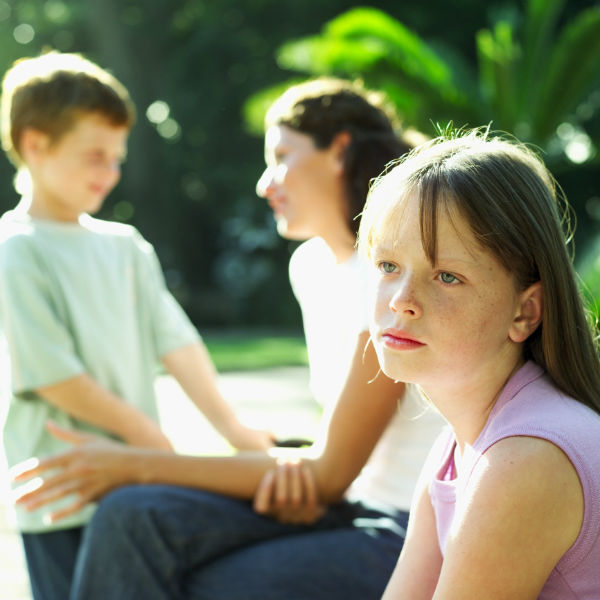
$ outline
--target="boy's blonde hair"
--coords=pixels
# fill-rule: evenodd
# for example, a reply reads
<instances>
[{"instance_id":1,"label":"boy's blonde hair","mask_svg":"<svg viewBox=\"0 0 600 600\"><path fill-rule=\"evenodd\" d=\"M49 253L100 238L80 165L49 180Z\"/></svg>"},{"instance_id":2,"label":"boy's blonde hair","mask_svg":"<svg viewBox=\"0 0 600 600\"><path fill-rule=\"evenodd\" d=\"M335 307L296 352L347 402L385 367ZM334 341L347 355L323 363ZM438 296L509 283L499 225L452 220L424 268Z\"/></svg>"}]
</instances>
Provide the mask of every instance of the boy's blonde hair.
<instances>
[{"instance_id":1,"label":"boy's blonde hair","mask_svg":"<svg viewBox=\"0 0 600 600\"><path fill-rule=\"evenodd\" d=\"M74 126L76 120L85 114L94 113L102 114L112 125L130 128L135 123L135 109L126 89L114 76L79 54L60 53L52 51L38 57L20 59L6 72L2 84L2 95L0 108L2 147L17 168L23 167L23 159L20 152L20 142L23 131L29 127L42 131L50 137L51 142L55 143Z\"/></svg>"},{"instance_id":2,"label":"boy's blonde hair","mask_svg":"<svg viewBox=\"0 0 600 600\"><path fill-rule=\"evenodd\" d=\"M451 139L439 138L417 148L381 178L371 189L359 231L359 247L368 257L383 238L393 241L397 223L402 218L404 198L415 193L420 205L420 225L423 248L433 266L437 258L437 222L440 214L459 215L466 220L479 244L490 252L514 278L517 286L522 290L540 280L543 291L543 316L541 325L524 344L525 358L531 358L543 367L564 392L600 412L600 363L594 335L588 323L577 285L569 248L568 204L543 163L531 150L516 141L492 135L484 129L463 133Z\"/></svg>"}]
</instances>

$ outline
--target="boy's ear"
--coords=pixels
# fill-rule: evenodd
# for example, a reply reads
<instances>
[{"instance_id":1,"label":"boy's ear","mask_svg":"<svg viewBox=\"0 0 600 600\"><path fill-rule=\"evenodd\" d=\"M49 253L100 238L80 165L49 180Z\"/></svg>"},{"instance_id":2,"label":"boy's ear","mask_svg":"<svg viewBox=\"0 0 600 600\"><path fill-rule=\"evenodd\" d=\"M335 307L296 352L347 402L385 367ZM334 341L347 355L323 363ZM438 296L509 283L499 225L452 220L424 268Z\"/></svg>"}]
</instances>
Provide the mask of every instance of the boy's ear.
<instances>
[{"instance_id":1,"label":"boy's ear","mask_svg":"<svg viewBox=\"0 0 600 600\"><path fill-rule=\"evenodd\" d=\"M48 135L40 130L32 127L26 127L21 134L20 147L20 152L26 161L30 161L34 160L42 154L48 147L50 143L50 139Z\"/></svg>"},{"instance_id":2,"label":"boy's ear","mask_svg":"<svg viewBox=\"0 0 600 600\"><path fill-rule=\"evenodd\" d=\"M509 330L509 336L512 341L517 342L524 342L537 328L542 321L543 309L543 297L542 284L538 281L530 286L521 293L520 302L517 313Z\"/></svg>"},{"instance_id":3,"label":"boy's ear","mask_svg":"<svg viewBox=\"0 0 600 600\"><path fill-rule=\"evenodd\" d=\"M329 147L332 157L335 162L336 173L339 175L343 174L346 149L350 144L352 140L352 136L350 132L346 131L342 131L335 135Z\"/></svg>"}]
</instances>

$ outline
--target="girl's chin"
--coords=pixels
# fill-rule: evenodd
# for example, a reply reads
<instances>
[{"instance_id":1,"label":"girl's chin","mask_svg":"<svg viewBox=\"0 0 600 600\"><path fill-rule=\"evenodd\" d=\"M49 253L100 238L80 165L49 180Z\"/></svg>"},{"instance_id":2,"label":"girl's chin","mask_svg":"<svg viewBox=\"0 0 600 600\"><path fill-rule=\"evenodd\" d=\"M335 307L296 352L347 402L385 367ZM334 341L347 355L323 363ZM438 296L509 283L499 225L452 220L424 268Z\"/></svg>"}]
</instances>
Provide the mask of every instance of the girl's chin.
<instances>
[{"instance_id":1,"label":"girl's chin","mask_svg":"<svg viewBox=\"0 0 600 600\"><path fill-rule=\"evenodd\" d=\"M402 363L395 357L391 359L386 357L378 352L378 357L381 370L387 377L395 381L401 381L407 383L419 383L420 379L419 374L415 369L404 363Z\"/></svg>"}]
</instances>

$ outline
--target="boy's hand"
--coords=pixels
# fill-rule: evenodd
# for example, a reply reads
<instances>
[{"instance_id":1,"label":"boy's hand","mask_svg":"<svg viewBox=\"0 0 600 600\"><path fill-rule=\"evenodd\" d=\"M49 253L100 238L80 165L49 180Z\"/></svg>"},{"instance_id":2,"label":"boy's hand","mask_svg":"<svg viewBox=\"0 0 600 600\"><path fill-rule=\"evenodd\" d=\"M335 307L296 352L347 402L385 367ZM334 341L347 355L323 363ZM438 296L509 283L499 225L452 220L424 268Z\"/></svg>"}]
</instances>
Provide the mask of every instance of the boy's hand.
<instances>
[{"instance_id":1,"label":"boy's hand","mask_svg":"<svg viewBox=\"0 0 600 600\"><path fill-rule=\"evenodd\" d=\"M255 495L253 504L254 510L258 513L270 516L282 523L311 524L318 520L326 510L325 506L319 503L316 483L311 469L298 459L278 459L277 467L268 471L260 482Z\"/></svg>"},{"instance_id":2,"label":"boy's hand","mask_svg":"<svg viewBox=\"0 0 600 600\"><path fill-rule=\"evenodd\" d=\"M133 477L128 471L130 455L135 454L138 450L100 436L86 434L63 428L50 421L46 426L54 437L73 444L73 448L54 456L42 459L30 459L13 467L10 471L14 482L27 482L15 490L16 502L27 510L32 511L69 495L74 495L79 497L65 508L48 515L51 523L77 512L89 503L97 500L118 486L133 482Z\"/></svg>"},{"instance_id":3,"label":"boy's hand","mask_svg":"<svg viewBox=\"0 0 600 600\"><path fill-rule=\"evenodd\" d=\"M235 426L230 429L227 434L227 439L230 444L239 450L261 450L266 451L274 446L275 438L274 434L265 430L259 430L248 427L238 422Z\"/></svg>"}]
</instances>

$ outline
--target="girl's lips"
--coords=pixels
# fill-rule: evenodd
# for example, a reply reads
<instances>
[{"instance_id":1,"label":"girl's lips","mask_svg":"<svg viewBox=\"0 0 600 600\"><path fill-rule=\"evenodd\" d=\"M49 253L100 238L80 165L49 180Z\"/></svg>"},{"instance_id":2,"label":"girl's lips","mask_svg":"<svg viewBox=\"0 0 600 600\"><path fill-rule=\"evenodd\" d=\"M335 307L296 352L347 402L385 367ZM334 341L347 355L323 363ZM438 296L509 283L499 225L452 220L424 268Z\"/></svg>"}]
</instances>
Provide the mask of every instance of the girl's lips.
<instances>
[{"instance_id":1,"label":"girl's lips","mask_svg":"<svg viewBox=\"0 0 600 600\"><path fill-rule=\"evenodd\" d=\"M397 350L406 350L417 349L426 345L413 336L401 330L387 329L383 331L381 336L382 340L386 347Z\"/></svg>"}]
</instances>

